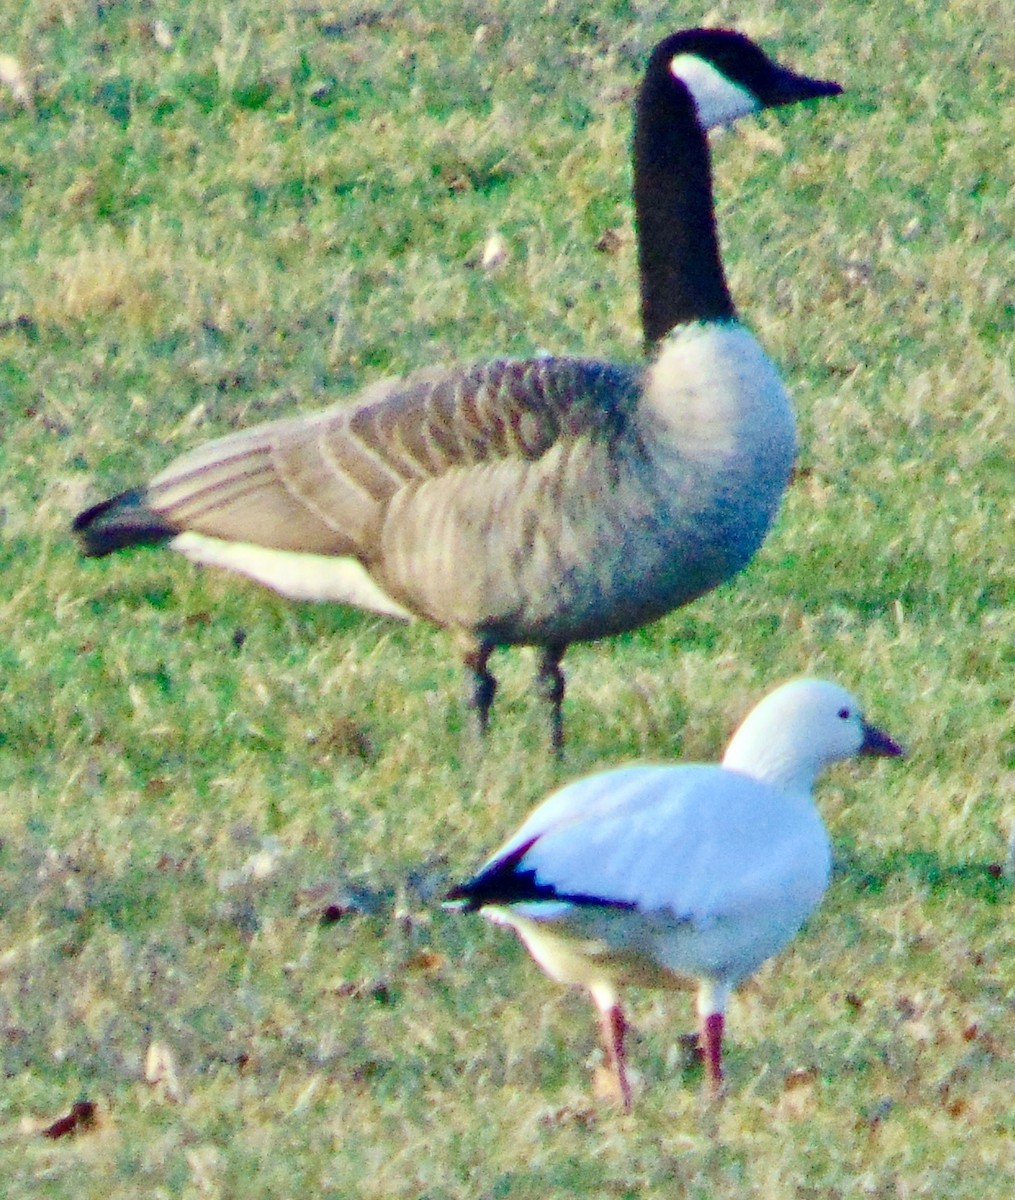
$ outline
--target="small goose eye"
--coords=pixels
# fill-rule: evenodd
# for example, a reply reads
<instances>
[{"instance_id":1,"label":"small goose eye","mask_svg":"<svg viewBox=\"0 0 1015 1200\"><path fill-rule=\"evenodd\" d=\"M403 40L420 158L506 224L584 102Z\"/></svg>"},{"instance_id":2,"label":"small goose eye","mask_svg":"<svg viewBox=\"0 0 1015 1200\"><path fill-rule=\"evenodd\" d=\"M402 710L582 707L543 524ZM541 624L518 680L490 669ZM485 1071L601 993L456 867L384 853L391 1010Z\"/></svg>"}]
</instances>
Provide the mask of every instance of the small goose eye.
<instances>
[{"instance_id":1,"label":"small goose eye","mask_svg":"<svg viewBox=\"0 0 1015 1200\"><path fill-rule=\"evenodd\" d=\"M838 717L843 720L848 720L851 715L849 707L842 707L838 712Z\"/></svg>"}]
</instances>

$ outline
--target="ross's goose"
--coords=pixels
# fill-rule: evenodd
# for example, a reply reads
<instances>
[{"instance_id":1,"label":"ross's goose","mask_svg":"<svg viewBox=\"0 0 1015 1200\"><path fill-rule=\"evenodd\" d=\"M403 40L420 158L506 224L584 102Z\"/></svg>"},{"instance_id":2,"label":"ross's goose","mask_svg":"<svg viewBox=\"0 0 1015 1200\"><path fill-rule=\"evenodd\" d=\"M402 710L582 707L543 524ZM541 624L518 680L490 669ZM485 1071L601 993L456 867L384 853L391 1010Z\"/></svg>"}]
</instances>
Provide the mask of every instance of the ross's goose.
<instances>
[{"instance_id":1,"label":"ross's goose","mask_svg":"<svg viewBox=\"0 0 1015 1200\"><path fill-rule=\"evenodd\" d=\"M635 765L605 771L569 784L548 797L470 881L455 888L447 898L448 906L476 910L493 922L513 927L543 971L558 982L587 986L600 1013L603 1042L625 1108L632 1101L624 1059L624 1019L617 990L623 983L675 989L696 983L700 1038L712 1092L721 1089L723 1017L730 992L790 940L820 901L830 877L830 842L811 795L817 775L831 763L860 754L895 756L903 752L888 735L864 721L857 701L838 684L801 678L778 687L752 710L732 739L720 765Z\"/></svg>"}]
</instances>

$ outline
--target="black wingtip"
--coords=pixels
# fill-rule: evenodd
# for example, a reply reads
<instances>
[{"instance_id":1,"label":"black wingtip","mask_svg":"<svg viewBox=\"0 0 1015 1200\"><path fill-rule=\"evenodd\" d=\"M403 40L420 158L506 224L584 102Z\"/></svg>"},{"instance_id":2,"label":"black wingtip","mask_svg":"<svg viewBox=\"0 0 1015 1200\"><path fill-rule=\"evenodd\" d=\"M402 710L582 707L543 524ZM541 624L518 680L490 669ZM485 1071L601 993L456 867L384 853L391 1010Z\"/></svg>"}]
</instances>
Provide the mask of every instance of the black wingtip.
<instances>
[{"instance_id":1,"label":"black wingtip","mask_svg":"<svg viewBox=\"0 0 1015 1200\"><path fill-rule=\"evenodd\" d=\"M130 546L161 544L175 536L177 531L147 506L145 489L133 488L80 512L73 522L72 529L81 544L82 553L87 557L101 557Z\"/></svg>"},{"instance_id":2,"label":"black wingtip","mask_svg":"<svg viewBox=\"0 0 1015 1200\"><path fill-rule=\"evenodd\" d=\"M564 902L577 907L587 906L600 908L631 909L637 907L634 902L578 892L561 891L555 885L537 881L535 869L522 867L525 856L538 839L538 835L521 844L508 854L497 860L472 879L451 889L444 898L443 905L456 911L474 912L487 907L507 906L538 902Z\"/></svg>"},{"instance_id":3,"label":"black wingtip","mask_svg":"<svg viewBox=\"0 0 1015 1200\"><path fill-rule=\"evenodd\" d=\"M534 870L518 870L525 855L537 839L531 838L466 882L456 886L448 892L444 899L445 904L460 911L474 912L488 905L509 904L524 901L554 898L554 888L537 884Z\"/></svg>"},{"instance_id":4,"label":"black wingtip","mask_svg":"<svg viewBox=\"0 0 1015 1200\"><path fill-rule=\"evenodd\" d=\"M542 901L552 901L572 898L561 894L551 885L541 884L536 881L535 870L514 871L510 868L504 869L498 865L471 880L452 889L444 896L442 903L447 909L462 912L476 912L484 908Z\"/></svg>"}]
</instances>

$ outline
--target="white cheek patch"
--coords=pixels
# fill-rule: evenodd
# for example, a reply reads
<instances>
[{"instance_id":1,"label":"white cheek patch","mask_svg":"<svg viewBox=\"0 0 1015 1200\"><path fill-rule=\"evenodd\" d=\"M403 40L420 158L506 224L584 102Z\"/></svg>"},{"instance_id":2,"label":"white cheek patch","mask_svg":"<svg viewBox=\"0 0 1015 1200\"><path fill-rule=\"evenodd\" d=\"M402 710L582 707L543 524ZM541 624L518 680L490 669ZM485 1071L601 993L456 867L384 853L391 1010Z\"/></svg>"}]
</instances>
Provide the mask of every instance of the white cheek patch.
<instances>
[{"instance_id":1,"label":"white cheek patch","mask_svg":"<svg viewBox=\"0 0 1015 1200\"><path fill-rule=\"evenodd\" d=\"M673 76L688 88L697 109L699 123L706 130L731 123L741 117L758 112L761 106L756 97L748 90L734 83L707 61L693 54L679 54L671 60L670 69Z\"/></svg>"}]
</instances>

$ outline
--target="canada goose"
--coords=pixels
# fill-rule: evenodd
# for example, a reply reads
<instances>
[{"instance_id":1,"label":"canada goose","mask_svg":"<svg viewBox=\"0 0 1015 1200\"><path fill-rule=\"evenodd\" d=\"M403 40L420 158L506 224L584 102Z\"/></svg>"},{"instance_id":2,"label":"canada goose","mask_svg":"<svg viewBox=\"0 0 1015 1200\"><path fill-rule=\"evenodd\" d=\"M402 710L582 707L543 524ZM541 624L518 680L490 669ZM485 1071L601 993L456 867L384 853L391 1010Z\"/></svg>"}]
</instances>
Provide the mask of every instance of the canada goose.
<instances>
[{"instance_id":1,"label":"canada goose","mask_svg":"<svg viewBox=\"0 0 1015 1200\"><path fill-rule=\"evenodd\" d=\"M629 1109L632 1095L626 1073L618 986L631 984L672 989L696 985L701 1044L712 1094L721 1090L724 1013L730 991L787 944L822 898L831 870L829 840L810 793L818 775L830 763L859 754L898 756L902 749L883 732L864 722L855 699L835 683L799 679L778 687L752 710L731 741L720 765L634 765L599 773L567 785L546 799L470 881L452 890L445 904L479 912L493 922L513 927L539 966L556 982L587 986L599 1011L604 1046L619 1097Z\"/></svg>"},{"instance_id":2,"label":"canada goose","mask_svg":"<svg viewBox=\"0 0 1015 1200\"><path fill-rule=\"evenodd\" d=\"M772 61L746 37L729 31L689 30L667 37L652 53L636 104L633 163L644 335L653 355L647 367L573 358L492 361L377 383L349 402L222 437L180 457L150 482L83 511L73 523L87 556L101 556L129 545L167 543L196 562L227 567L293 598L341 602L399 618L422 617L456 632L470 679L469 702L484 732L497 685L487 663L494 647L529 643L539 648L538 685L551 706L551 741L558 753L563 743L561 658L569 644L630 630L694 599L740 571L757 551L778 509L796 451L792 408L778 373L736 314L722 268L715 224L706 130L760 109L840 93L839 85L798 75Z\"/></svg>"}]
</instances>

